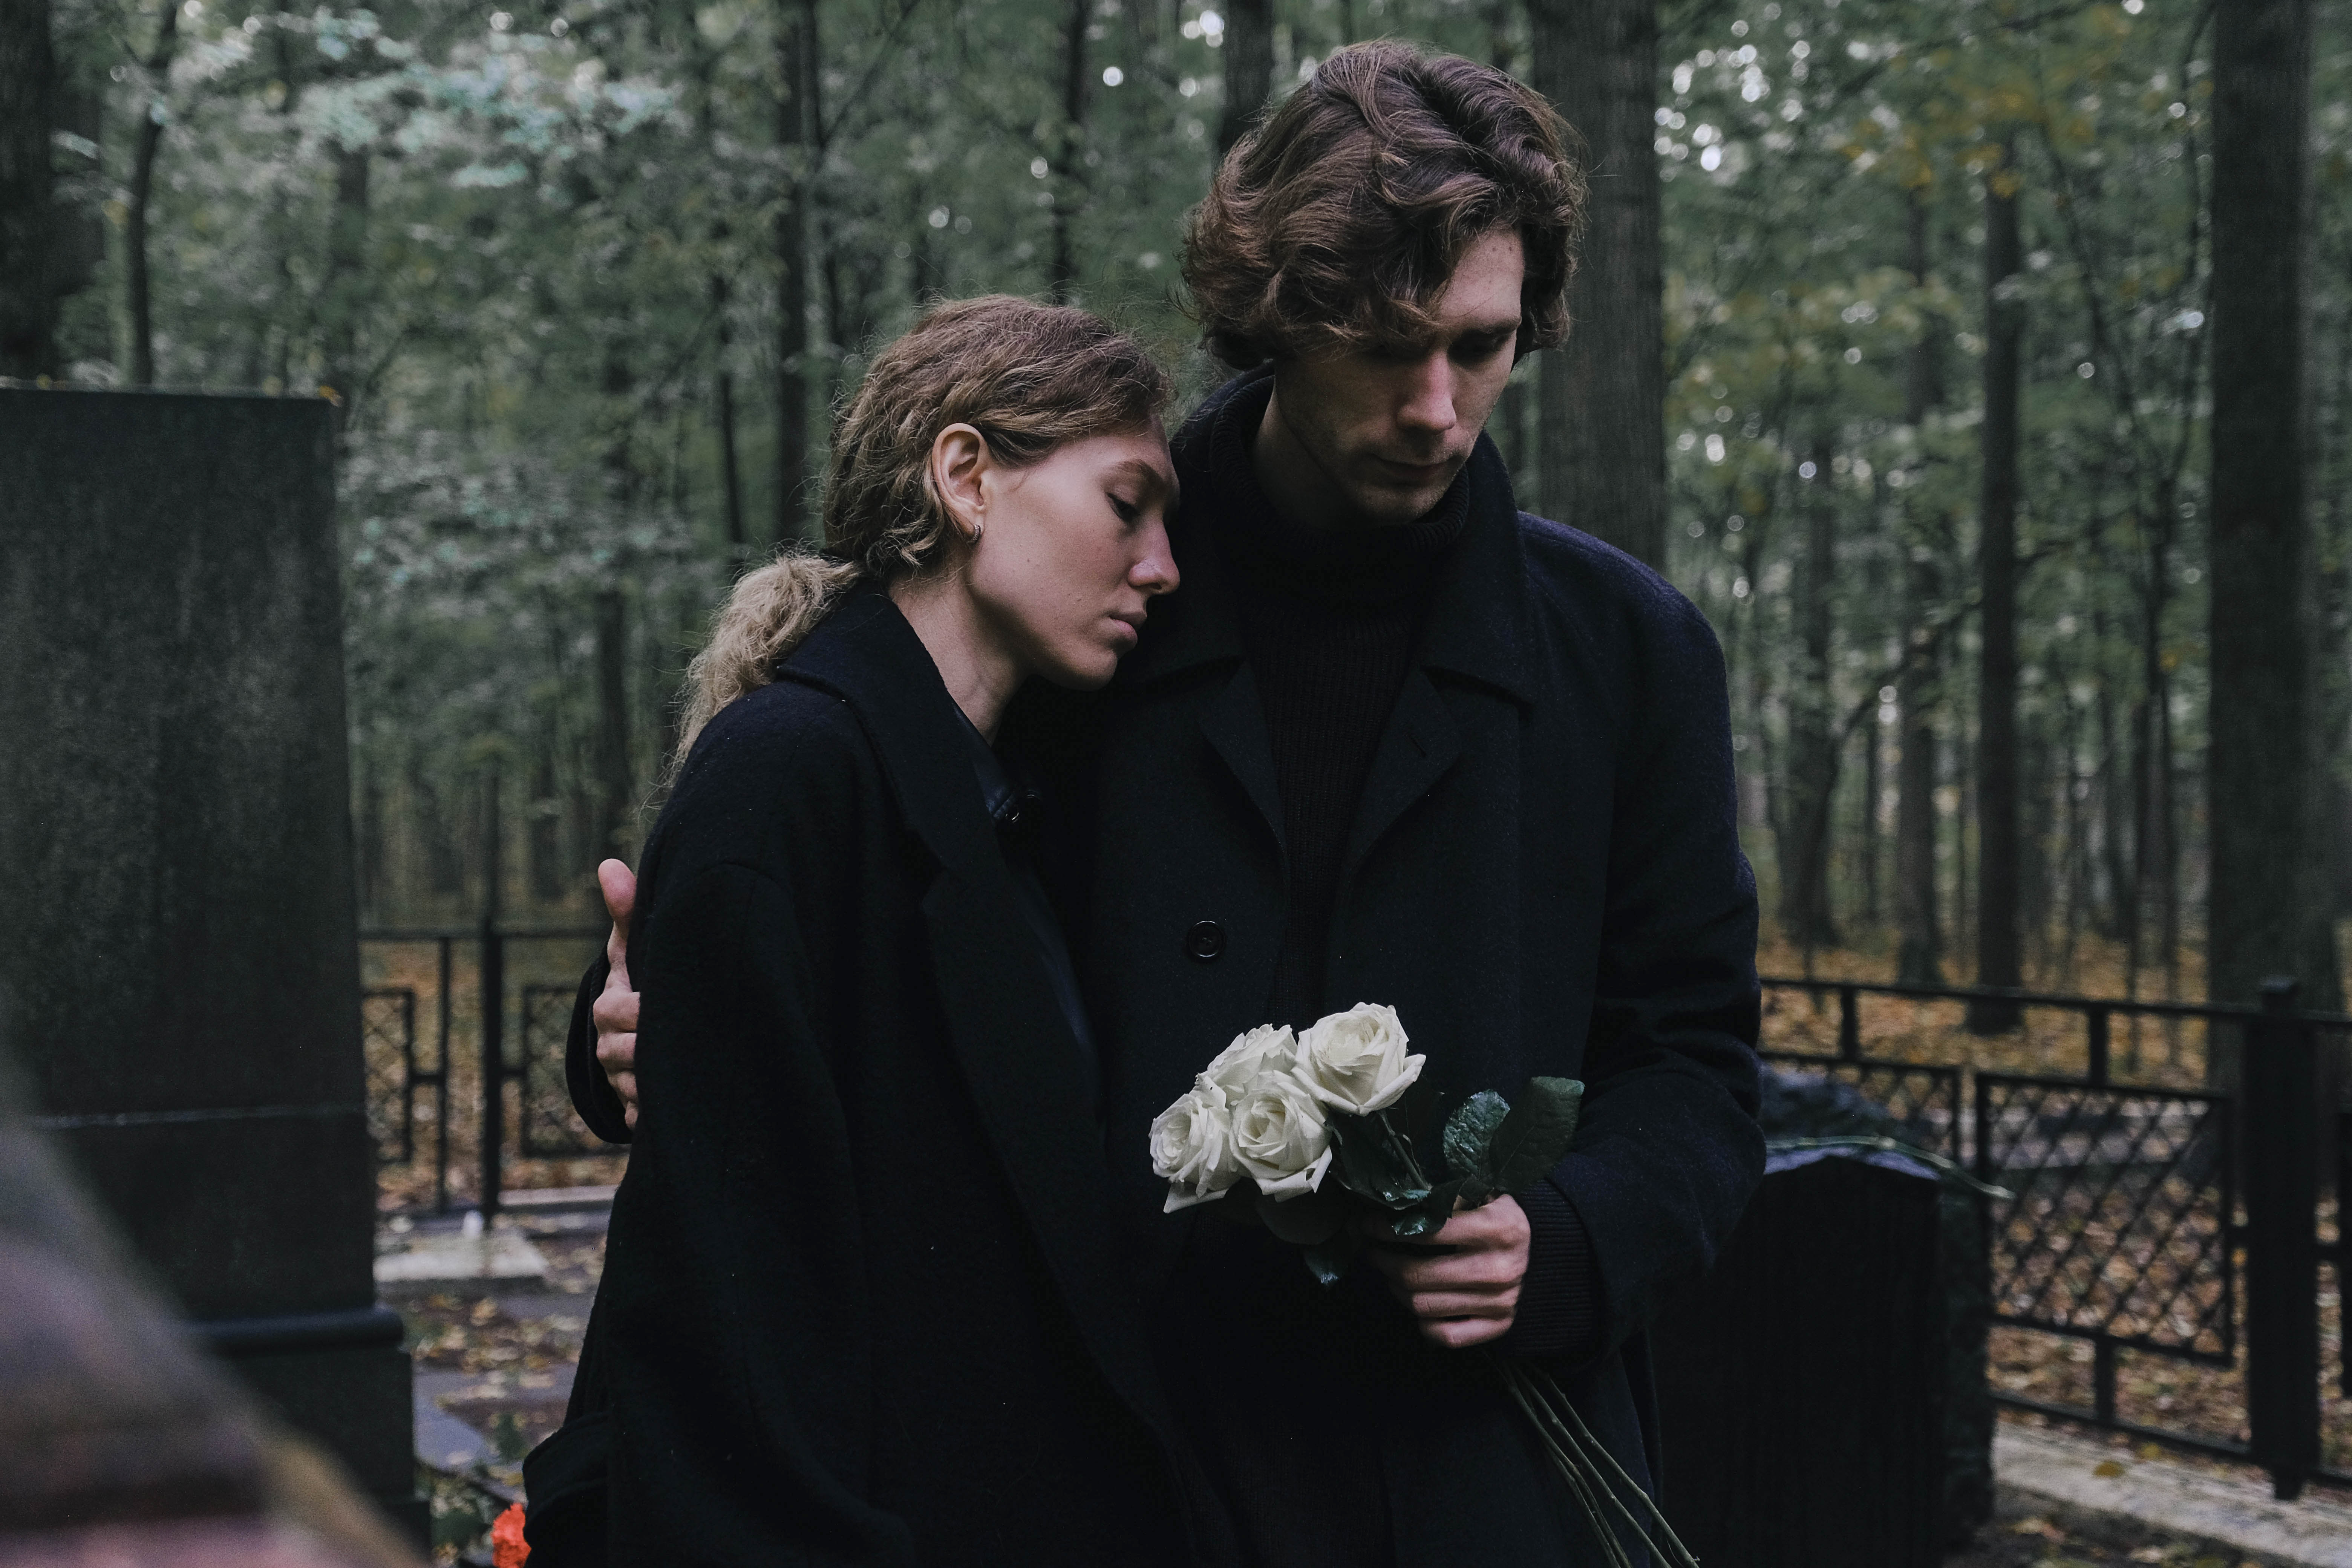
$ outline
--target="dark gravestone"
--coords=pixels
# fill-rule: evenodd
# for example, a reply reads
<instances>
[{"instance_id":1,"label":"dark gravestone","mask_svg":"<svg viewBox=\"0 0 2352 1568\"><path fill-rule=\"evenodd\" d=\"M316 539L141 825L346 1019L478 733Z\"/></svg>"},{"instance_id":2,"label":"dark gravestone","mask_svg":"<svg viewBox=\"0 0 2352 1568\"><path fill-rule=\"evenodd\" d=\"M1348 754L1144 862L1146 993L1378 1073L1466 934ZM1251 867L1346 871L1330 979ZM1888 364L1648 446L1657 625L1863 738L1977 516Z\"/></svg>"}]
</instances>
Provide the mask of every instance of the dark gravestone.
<instances>
[{"instance_id":1,"label":"dark gravestone","mask_svg":"<svg viewBox=\"0 0 2352 1568\"><path fill-rule=\"evenodd\" d=\"M162 1283L247 1383L341 1457L369 1492L415 1520L409 1373L397 1317L377 1305L373 1273L373 1171L364 1118L330 407L309 400L0 390L0 901L10 925L0 949L0 993L38 1110Z\"/></svg>"},{"instance_id":2,"label":"dark gravestone","mask_svg":"<svg viewBox=\"0 0 2352 1568\"><path fill-rule=\"evenodd\" d=\"M1658 1322L1653 1340L1664 1453L1664 1511L1686 1544L1709 1568L1934 1568L1944 1550L1947 1333L1939 1238L1939 1183L1921 1167L1900 1170L1854 1158L1826 1157L1769 1173L1706 1285L1676 1303Z\"/></svg>"}]
</instances>

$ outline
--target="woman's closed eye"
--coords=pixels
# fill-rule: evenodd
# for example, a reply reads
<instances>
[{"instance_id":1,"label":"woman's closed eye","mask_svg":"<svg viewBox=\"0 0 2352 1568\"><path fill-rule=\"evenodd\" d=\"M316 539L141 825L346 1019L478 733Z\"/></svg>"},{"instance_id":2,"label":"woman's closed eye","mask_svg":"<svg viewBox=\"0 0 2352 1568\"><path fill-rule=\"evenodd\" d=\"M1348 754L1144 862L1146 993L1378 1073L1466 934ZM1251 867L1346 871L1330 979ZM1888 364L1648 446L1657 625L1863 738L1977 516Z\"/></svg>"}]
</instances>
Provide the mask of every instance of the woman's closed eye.
<instances>
[{"instance_id":1,"label":"woman's closed eye","mask_svg":"<svg viewBox=\"0 0 2352 1568\"><path fill-rule=\"evenodd\" d=\"M1142 515L1142 506L1140 500L1130 500L1113 492L1107 495L1115 512L1125 525L1131 528L1140 521Z\"/></svg>"}]
</instances>

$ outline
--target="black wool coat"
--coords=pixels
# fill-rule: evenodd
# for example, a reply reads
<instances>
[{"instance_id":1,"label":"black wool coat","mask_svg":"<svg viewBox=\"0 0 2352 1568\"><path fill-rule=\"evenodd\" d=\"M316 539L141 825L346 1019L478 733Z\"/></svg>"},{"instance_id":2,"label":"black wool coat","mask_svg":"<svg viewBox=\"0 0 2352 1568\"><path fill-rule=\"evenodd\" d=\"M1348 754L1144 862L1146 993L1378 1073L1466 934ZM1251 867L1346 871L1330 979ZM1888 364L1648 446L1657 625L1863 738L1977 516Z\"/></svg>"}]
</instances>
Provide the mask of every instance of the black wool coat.
<instances>
[{"instance_id":1,"label":"black wool coat","mask_svg":"<svg viewBox=\"0 0 2352 1568\"><path fill-rule=\"evenodd\" d=\"M1175 1436L1142 1334L1134 1281L1117 1263L1099 1124L1074 1039L984 809L961 721L927 652L885 595L856 593L788 659L777 682L725 709L702 734L644 854L629 963L643 994L639 1072L644 1113L619 1194L576 1417L609 1411L609 1559L645 1564L1171 1564L1223 1561L1229 1549L1201 1476ZM591 1091L583 1103L612 1133L612 1101Z\"/></svg>"},{"instance_id":2,"label":"black wool coat","mask_svg":"<svg viewBox=\"0 0 2352 1568\"><path fill-rule=\"evenodd\" d=\"M1698 611L1650 569L1588 535L1517 510L1499 455L1482 438L1467 471L1471 504L1352 823L1328 955L1328 1005L1392 1005L1447 1100L1482 1089L1513 1096L1533 1074L1583 1079L1589 1093L1577 1147L1551 1174L1588 1232L1601 1285L1600 1351L1551 1369L1627 1472L1654 1485L1660 1452L1642 1332L1669 1292L1707 1268L1762 1173L1757 1105L1756 891L1738 841L1725 670L1716 638ZM1221 477L1209 462L1208 424L1247 377L1213 397L1173 443L1184 499L1171 533L1183 584L1154 612L1104 700L1032 692L1011 721L1077 804L1071 924L1106 1066L1107 1139L1139 1275L1160 1310L1154 1339L1164 1376L1223 1486L1249 1488L1260 1444L1290 1440L1251 1408L1318 1407L1302 1429L1349 1468L1377 1472L1397 1568L1602 1561L1514 1410L1467 1356L1420 1342L1394 1304L1368 1287L1323 1295L1289 1250L1193 1209L1166 1216L1144 1153L1149 1122L1234 1036L1265 1020L1285 919L1286 879L1276 773L1218 538Z\"/></svg>"}]
</instances>

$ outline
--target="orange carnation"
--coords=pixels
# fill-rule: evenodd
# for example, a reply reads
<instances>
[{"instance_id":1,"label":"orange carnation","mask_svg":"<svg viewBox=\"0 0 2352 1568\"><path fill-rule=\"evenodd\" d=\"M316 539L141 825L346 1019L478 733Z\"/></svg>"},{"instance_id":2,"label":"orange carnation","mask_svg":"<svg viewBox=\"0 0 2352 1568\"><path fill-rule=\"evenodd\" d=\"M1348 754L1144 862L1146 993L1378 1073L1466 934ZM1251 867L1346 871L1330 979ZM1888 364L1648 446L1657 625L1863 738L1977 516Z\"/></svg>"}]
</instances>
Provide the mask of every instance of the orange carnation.
<instances>
[{"instance_id":1,"label":"orange carnation","mask_svg":"<svg viewBox=\"0 0 2352 1568\"><path fill-rule=\"evenodd\" d=\"M524 1537L525 1510L520 1501L510 1505L493 1523L490 1533L494 1568L524 1568L530 1550Z\"/></svg>"}]
</instances>

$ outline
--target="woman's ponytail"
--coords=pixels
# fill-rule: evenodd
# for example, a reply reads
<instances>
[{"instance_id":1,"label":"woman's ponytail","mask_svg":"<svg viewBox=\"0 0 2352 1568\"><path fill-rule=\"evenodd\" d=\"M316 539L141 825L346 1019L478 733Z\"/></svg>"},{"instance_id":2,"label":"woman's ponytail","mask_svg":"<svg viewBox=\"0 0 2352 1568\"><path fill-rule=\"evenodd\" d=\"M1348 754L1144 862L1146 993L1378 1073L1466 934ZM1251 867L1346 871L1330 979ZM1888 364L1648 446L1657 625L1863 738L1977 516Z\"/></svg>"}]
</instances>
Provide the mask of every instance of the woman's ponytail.
<instances>
[{"instance_id":1,"label":"woman's ponytail","mask_svg":"<svg viewBox=\"0 0 2352 1568\"><path fill-rule=\"evenodd\" d=\"M709 641L688 666L677 746L669 764L672 775L681 767L701 729L726 704L773 681L779 663L812 632L843 594L862 574L858 565L796 548L740 578L716 618Z\"/></svg>"}]
</instances>

